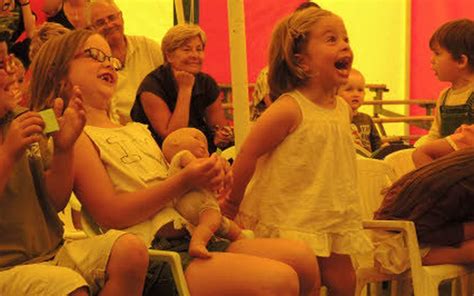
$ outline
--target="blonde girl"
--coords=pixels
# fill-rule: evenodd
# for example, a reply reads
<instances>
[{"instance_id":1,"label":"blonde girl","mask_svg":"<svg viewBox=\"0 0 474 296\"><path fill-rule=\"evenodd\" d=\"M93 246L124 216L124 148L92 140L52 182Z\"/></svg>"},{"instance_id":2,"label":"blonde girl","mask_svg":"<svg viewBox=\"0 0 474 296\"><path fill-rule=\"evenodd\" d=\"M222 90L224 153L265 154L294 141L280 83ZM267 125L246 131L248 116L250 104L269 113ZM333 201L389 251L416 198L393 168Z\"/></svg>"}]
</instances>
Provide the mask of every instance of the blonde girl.
<instances>
[{"instance_id":1,"label":"blonde girl","mask_svg":"<svg viewBox=\"0 0 474 296\"><path fill-rule=\"evenodd\" d=\"M278 98L258 120L242 146L233 167L234 185L231 194L222 202L223 212L230 217L234 217L240 209L237 219L245 228L253 229L257 236L301 239L311 246L318 259L322 283L328 287L331 295L353 295L355 287L355 274L349 255L371 250L370 240L363 234L359 206L359 199L356 188L356 161L350 131L350 107L343 99L335 95L337 88L347 82L353 58L345 27L341 18L328 11L315 8L309 8L294 13L280 22L274 31L269 54L269 81L271 97Z\"/></svg>"}]
</instances>

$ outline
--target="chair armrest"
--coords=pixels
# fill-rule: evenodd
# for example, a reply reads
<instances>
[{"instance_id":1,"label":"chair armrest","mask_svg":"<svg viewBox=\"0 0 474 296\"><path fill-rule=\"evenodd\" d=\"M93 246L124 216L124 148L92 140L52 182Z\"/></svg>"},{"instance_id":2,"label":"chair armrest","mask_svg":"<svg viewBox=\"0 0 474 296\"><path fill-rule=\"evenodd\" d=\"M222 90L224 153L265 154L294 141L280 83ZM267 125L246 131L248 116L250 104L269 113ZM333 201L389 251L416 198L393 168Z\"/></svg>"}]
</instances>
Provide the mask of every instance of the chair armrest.
<instances>
[{"instance_id":1,"label":"chair armrest","mask_svg":"<svg viewBox=\"0 0 474 296\"><path fill-rule=\"evenodd\" d=\"M421 259L420 250L417 238L415 226L412 221L402 220L364 220L363 225L364 229L376 230L393 231L397 231L402 233L408 250L410 261L410 266L413 273L418 274L422 267ZM413 275L416 277L419 275Z\"/></svg>"},{"instance_id":2,"label":"chair armrest","mask_svg":"<svg viewBox=\"0 0 474 296\"><path fill-rule=\"evenodd\" d=\"M150 260L155 261L165 261L170 265L174 280L180 296L190 296L190 292L189 292L181 263L181 258L177 252L149 249L148 252Z\"/></svg>"},{"instance_id":3,"label":"chair armrest","mask_svg":"<svg viewBox=\"0 0 474 296\"><path fill-rule=\"evenodd\" d=\"M363 228L366 229L376 230L397 231L403 231L407 233L411 233L412 231L416 236L416 234L413 221L397 220L363 220Z\"/></svg>"}]
</instances>

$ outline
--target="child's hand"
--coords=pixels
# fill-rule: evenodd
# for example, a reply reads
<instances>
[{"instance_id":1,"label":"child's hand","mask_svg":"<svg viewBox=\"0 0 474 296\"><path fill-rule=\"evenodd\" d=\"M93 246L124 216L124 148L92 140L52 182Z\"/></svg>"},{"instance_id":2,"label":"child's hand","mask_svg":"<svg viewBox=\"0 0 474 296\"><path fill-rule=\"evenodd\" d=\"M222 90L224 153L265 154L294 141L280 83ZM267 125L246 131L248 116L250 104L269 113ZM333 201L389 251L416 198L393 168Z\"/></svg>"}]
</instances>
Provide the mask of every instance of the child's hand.
<instances>
[{"instance_id":1,"label":"child's hand","mask_svg":"<svg viewBox=\"0 0 474 296\"><path fill-rule=\"evenodd\" d=\"M44 123L40 115L35 112L25 112L13 120L7 133L4 142L1 147L5 154L16 161L22 156L30 144L40 141L44 127Z\"/></svg>"},{"instance_id":2,"label":"child's hand","mask_svg":"<svg viewBox=\"0 0 474 296\"><path fill-rule=\"evenodd\" d=\"M224 171L224 175L223 186L217 192L218 196L218 200L228 195L230 192L232 188L233 182L233 175L230 164L229 163L226 159L221 156L218 155L220 161L223 169Z\"/></svg>"},{"instance_id":3,"label":"child's hand","mask_svg":"<svg viewBox=\"0 0 474 296\"><path fill-rule=\"evenodd\" d=\"M187 174L187 179L193 188L201 188L206 189L213 192L216 192L223 187L225 177L225 173L220 160L217 155L213 155L208 158L200 158L196 159L186 166L186 168L182 171Z\"/></svg>"},{"instance_id":4,"label":"child's hand","mask_svg":"<svg viewBox=\"0 0 474 296\"><path fill-rule=\"evenodd\" d=\"M233 142L234 138L234 133L232 127L228 126L221 126L217 125L215 126L214 127L214 144L218 147L222 148L223 147L227 147Z\"/></svg>"},{"instance_id":5,"label":"child's hand","mask_svg":"<svg viewBox=\"0 0 474 296\"><path fill-rule=\"evenodd\" d=\"M72 95L66 108L62 114L64 103L62 99L60 98L55 99L53 108L57 118L59 126L59 131L53 134L55 149L60 149L64 151L71 149L82 131L86 121L85 112L82 101L82 95L79 87L75 86L73 88Z\"/></svg>"}]
</instances>

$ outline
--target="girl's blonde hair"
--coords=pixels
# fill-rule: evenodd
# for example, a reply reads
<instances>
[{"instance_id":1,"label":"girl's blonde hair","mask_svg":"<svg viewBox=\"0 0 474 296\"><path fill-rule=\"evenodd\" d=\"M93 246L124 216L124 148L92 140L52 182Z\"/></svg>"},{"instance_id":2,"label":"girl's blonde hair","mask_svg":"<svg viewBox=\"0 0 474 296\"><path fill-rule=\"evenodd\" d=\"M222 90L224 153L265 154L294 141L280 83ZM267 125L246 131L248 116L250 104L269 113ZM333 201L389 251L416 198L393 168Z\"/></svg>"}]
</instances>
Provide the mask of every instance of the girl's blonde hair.
<instances>
[{"instance_id":1,"label":"girl's blonde hair","mask_svg":"<svg viewBox=\"0 0 474 296\"><path fill-rule=\"evenodd\" d=\"M64 106L68 105L67 90L70 86L67 79L68 75L70 62L74 59L77 52L84 44L88 38L96 33L89 30L82 29L75 30L47 41L40 49L31 64L32 73L32 77L29 89L30 108L37 111L51 106L55 98L60 97L64 100Z\"/></svg>"},{"instance_id":2,"label":"girl's blonde hair","mask_svg":"<svg viewBox=\"0 0 474 296\"><path fill-rule=\"evenodd\" d=\"M194 37L199 37L202 43L204 48L206 44L206 35L204 31L197 25L193 24L178 24L167 31L165 35L162 40L161 47L165 63L167 63L167 54L171 53L180 47L186 42L190 39Z\"/></svg>"},{"instance_id":3,"label":"girl's blonde hair","mask_svg":"<svg viewBox=\"0 0 474 296\"><path fill-rule=\"evenodd\" d=\"M273 31L269 54L269 68L268 81L270 89L270 97L274 100L282 94L305 84L309 78L308 74L299 64L297 55L305 53L309 39L310 32L313 26L319 22L323 17L334 16L332 12L314 7L310 7L303 10L296 11L279 22Z\"/></svg>"}]
</instances>

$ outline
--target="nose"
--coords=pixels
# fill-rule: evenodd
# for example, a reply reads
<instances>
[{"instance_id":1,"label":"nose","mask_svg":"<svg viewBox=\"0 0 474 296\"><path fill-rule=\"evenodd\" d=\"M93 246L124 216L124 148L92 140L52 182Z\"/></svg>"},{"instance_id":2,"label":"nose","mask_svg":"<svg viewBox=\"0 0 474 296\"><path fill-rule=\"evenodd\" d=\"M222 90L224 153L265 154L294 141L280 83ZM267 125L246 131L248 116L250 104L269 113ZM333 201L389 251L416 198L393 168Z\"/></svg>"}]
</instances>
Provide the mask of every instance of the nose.
<instances>
[{"instance_id":1,"label":"nose","mask_svg":"<svg viewBox=\"0 0 474 296\"><path fill-rule=\"evenodd\" d=\"M115 70L114 66L112 62L112 57L105 57L104 61L102 63L105 67Z\"/></svg>"}]
</instances>

